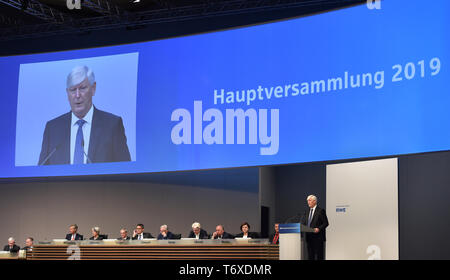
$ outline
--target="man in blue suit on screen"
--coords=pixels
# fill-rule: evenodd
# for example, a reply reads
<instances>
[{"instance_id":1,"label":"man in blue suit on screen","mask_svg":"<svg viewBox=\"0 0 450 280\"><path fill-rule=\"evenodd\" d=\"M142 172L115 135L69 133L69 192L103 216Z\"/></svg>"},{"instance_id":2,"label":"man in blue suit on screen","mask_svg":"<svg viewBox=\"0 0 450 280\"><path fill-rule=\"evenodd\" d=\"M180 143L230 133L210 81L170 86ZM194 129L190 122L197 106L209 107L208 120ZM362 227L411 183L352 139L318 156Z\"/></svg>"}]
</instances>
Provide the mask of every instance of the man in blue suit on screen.
<instances>
[{"instance_id":1,"label":"man in blue suit on screen","mask_svg":"<svg viewBox=\"0 0 450 280\"><path fill-rule=\"evenodd\" d=\"M72 69L67 78L67 85L66 90L71 109L71 111L47 122L44 133L41 151L38 165L69 164L79 164L108 162L129 161L131 160L126 138L125 131L121 117L100 110L95 107L92 100L96 90L96 83L93 71L86 66L79 66Z\"/></svg>"}]
</instances>

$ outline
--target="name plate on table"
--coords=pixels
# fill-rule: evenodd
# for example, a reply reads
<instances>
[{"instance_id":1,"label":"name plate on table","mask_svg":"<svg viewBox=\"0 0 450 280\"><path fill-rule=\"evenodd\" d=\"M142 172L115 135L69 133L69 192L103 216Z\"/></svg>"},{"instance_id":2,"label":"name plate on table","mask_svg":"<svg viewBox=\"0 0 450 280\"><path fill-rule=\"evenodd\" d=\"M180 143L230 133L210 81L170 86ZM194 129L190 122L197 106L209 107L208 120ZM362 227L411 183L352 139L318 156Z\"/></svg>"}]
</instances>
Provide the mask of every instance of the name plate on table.
<instances>
[{"instance_id":1,"label":"name plate on table","mask_svg":"<svg viewBox=\"0 0 450 280\"><path fill-rule=\"evenodd\" d=\"M144 239L140 241L142 242L140 243L144 244L148 244L155 243L153 241L157 240L155 239Z\"/></svg>"},{"instance_id":2,"label":"name plate on table","mask_svg":"<svg viewBox=\"0 0 450 280\"><path fill-rule=\"evenodd\" d=\"M259 243L257 244L261 243L266 242L268 241L264 239L260 240L262 239L250 239L252 238L248 239L248 243Z\"/></svg>"},{"instance_id":3,"label":"name plate on table","mask_svg":"<svg viewBox=\"0 0 450 280\"><path fill-rule=\"evenodd\" d=\"M97 240L89 240L88 242L87 240L87 245L96 245L103 244L103 241Z\"/></svg>"},{"instance_id":4,"label":"name plate on table","mask_svg":"<svg viewBox=\"0 0 450 280\"><path fill-rule=\"evenodd\" d=\"M102 244L107 245L114 245L120 242L119 240L115 239L103 239L102 242Z\"/></svg>"},{"instance_id":5,"label":"name plate on table","mask_svg":"<svg viewBox=\"0 0 450 280\"><path fill-rule=\"evenodd\" d=\"M67 239L54 239L52 240L53 244L58 245L64 245L65 243L66 241L67 243Z\"/></svg>"}]
</instances>

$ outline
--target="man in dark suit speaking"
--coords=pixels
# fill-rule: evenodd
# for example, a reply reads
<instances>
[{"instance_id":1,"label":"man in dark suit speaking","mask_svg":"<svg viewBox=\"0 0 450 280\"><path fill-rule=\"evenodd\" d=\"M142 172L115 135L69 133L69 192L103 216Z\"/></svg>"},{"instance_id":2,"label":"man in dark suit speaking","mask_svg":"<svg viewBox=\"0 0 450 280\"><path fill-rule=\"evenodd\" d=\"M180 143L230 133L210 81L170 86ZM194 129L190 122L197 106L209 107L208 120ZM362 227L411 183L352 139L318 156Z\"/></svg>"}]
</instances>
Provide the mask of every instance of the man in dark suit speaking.
<instances>
[{"instance_id":1,"label":"man in dark suit speaking","mask_svg":"<svg viewBox=\"0 0 450 280\"><path fill-rule=\"evenodd\" d=\"M92 70L85 66L81 66L73 68L67 79L66 90L71 109L71 111L47 122L44 133L41 151L38 165L69 164L78 164L107 162L130 161L131 159L127 143L124 126L121 117L97 109L93 104L92 98L95 94L96 88L96 83L94 74Z\"/></svg>"},{"instance_id":2,"label":"man in dark suit speaking","mask_svg":"<svg viewBox=\"0 0 450 280\"><path fill-rule=\"evenodd\" d=\"M324 243L326 240L325 228L329 225L325 210L317 206L317 197L313 195L309 195L307 198L307 202L309 207L308 211L306 211L302 217L301 223L309 227L313 228L314 232L306 232L305 236L309 260L324 260Z\"/></svg>"}]
</instances>

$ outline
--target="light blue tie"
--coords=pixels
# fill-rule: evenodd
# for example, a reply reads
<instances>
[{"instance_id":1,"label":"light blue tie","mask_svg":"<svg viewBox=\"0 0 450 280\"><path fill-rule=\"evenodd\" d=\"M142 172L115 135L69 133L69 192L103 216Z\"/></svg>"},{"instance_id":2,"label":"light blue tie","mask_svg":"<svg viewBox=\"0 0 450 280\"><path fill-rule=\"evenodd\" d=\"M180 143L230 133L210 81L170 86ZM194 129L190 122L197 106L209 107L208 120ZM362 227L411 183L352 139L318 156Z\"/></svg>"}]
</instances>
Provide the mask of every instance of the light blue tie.
<instances>
[{"instance_id":1,"label":"light blue tie","mask_svg":"<svg viewBox=\"0 0 450 280\"><path fill-rule=\"evenodd\" d=\"M76 124L79 126L77 132L75 145L74 158L74 164L84 164L84 159L83 134L82 127L86 121L81 119L76 122Z\"/></svg>"}]
</instances>

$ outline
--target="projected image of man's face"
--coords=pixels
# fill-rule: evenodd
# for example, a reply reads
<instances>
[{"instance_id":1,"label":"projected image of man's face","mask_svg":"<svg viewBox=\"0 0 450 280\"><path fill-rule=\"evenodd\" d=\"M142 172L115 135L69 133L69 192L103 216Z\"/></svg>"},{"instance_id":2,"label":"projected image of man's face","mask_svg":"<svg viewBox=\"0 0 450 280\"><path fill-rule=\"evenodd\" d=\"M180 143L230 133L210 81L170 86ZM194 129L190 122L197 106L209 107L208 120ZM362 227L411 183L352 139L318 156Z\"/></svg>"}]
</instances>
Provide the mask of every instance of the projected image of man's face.
<instances>
[{"instance_id":1,"label":"projected image of man's face","mask_svg":"<svg viewBox=\"0 0 450 280\"><path fill-rule=\"evenodd\" d=\"M68 97L72 112L80 119L84 117L92 106L92 97L95 95L96 85L95 81L92 86L87 78L80 83L76 85L69 87L67 90Z\"/></svg>"}]
</instances>

